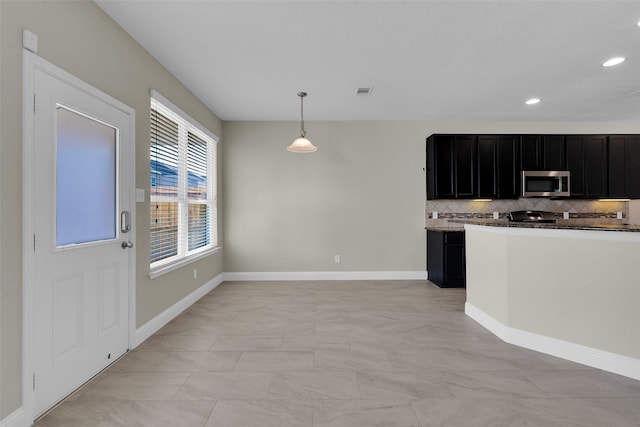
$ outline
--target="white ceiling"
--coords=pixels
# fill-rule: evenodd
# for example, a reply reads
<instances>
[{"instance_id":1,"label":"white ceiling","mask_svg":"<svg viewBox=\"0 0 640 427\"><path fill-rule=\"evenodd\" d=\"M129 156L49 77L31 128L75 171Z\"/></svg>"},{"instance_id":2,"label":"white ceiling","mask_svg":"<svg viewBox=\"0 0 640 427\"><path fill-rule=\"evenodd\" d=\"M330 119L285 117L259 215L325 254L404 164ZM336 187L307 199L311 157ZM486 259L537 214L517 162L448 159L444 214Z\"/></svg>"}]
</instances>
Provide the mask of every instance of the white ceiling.
<instances>
[{"instance_id":1,"label":"white ceiling","mask_svg":"<svg viewBox=\"0 0 640 427\"><path fill-rule=\"evenodd\" d=\"M305 90L305 120L640 120L640 1L537 0L467 1L279 1L95 0L98 5L223 120L299 120L299 91ZM628 61L607 69L600 65L612 56L625 56ZM356 96L357 87L374 86L371 96ZM543 99L538 105L526 106L524 101L534 96Z\"/></svg>"}]
</instances>

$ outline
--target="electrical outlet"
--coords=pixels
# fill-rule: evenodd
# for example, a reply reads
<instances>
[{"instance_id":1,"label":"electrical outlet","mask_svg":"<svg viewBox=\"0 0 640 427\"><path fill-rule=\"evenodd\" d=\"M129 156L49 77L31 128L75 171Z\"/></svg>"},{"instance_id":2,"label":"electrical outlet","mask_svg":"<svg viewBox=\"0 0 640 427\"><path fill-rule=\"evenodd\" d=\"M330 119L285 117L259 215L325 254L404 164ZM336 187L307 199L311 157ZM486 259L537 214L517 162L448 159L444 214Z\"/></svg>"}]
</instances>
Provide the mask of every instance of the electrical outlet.
<instances>
[{"instance_id":1,"label":"electrical outlet","mask_svg":"<svg viewBox=\"0 0 640 427\"><path fill-rule=\"evenodd\" d=\"M439 212L436 211L432 212L432 219L438 219L438 213Z\"/></svg>"},{"instance_id":2,"label":"electrical outlet","mask_svg":"<svg viewBox=\"0 0 640 427\"><path fill-rule=\"evenodd\" d=\"M563 212L563 219L567 220L568 218L569 220L569 212Z\"/></svg>"},{"instance_id":3,"label":"electrical outlet","mask_svg":"<svg viewBox=\"0 0 640 427\"><path fill-rule=\"evenodd\" d=\"M337 264L341 263L341 255L337 254L334 257L334 262Z\"/></svg>"},{"instance_id":4,"label":"electrical outlet","mask_svg":"<svg viewBox=\"0 0 640 427\"><path fill-rule=\"evenodd\" d=\"M623 212L617 212L616 216L618 220L619 219L623 219Z\"/></svg>"},{"instance_id":5,"label":"electrical outlet","mask_svg":"<svg viewBox=\"0 0 640 427\"><path fill-rule=\"evenodd\" d=\"M499 219L499 212L493 212L493 219Z\"/></svg>"}]
</instances>

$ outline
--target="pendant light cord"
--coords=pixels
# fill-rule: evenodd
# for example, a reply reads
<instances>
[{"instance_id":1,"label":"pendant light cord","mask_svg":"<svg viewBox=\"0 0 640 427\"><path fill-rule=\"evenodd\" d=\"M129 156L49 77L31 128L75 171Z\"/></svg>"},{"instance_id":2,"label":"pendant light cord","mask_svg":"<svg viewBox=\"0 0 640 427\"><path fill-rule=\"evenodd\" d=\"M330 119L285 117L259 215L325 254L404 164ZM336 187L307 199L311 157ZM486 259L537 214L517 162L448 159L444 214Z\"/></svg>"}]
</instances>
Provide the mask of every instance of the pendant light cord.
<instances>
[{"instance_id":1,"label":"pendant light cord","mask_svg":"<svg viewBox=\"0 0 640 427\"><path fill-rule=\"evenodd\" d=\"M305 92L299 92L298 95L300 97L301 101L301 106L300 110L301 114L301 135L302 137L306 137L306 132L304 128L304 124L303 107L303 99L306 94Z\"/></svg>"}]
</instances>

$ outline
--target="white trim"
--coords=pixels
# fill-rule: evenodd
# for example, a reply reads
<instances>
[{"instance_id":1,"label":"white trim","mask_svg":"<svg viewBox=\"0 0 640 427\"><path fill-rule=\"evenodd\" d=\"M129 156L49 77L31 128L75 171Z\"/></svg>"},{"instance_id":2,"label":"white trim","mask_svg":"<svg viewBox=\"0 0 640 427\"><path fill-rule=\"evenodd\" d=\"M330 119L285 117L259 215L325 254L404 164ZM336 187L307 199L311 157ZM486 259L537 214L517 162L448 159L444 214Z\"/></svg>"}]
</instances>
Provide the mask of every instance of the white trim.
<instances>
[{"instance_id":1,"label":"white trim","mask_svg":"<svg viewBox=\"0 0 640 427\"><path fill-rule=\"evenodd\" d=\"M34 301L34 271L35 255L33 251L33 239L35 227L33 223L33 201L35 185L33 180L35 148L34 133L35 116L34 111L35 85L35 71L39 70L64 82L89 95L99 99L129 116L129 129L130 149L129 153L130 169L130 204L131 224L136 224L135 179L135 154L136 150L135 127L135 110L108 94L92 86L24 48L23 50L23 107L22 111L23 125L23 175L22 190L23 226L22 231L23 245L22 335L22 416L24 424L31 425L35 417L35 397L32 385L32 376L34 371L33 348L34 333L33 329L34 319L33 305ZM129 323L128 340L131 347L136 322L135 297L136 258L135 251L129 251Z\"/></svg>"},{"instance_id":2,"label":"white trim","mask_svg":"<svg viewBox=\"0 0 640 427\"><path fill-rule=\"evenodd\" d=\"M465 302L465 314L506 342L512 344L564 359L638 380L640 380L640 360L626 356L597 349L510 327L503 324L468 302Z\"/></svg>"},{"instance_id":3,"label":"white trim","mask_svg":"<svg viewBox=\"0 0 640 427\"><path fill-rule=\"evenodd\" d=\"M326 271L324 272L228 272L224 273L224 280L231 281L260 281L281 280L285 281L290 280L375 280L427 280L427 271Z\"/></svg>"},{"instance_id":4,"label":"white trim","mask_svg":"<svg viewBox=\"0 0 640 427\"><path fill-rule=\"evenodd\" d=\"M224 281L224 274L220 274L211 280L153 318L136 330L135 345L131 348L135 348L192 305Z\"/></svg>"},{"instance_id":5,"label":"white trim","mask_svg":"<svg viewBox=\"0 0 640 427\"><path fill-rule=\"evenodd\" d=\"M482 326L504 341L509 342L509 328L503 324L468 302L465 302L465 314L474 320Z\"/></svg>"},{"instance_id":6,"label":"white trim","mask_svg":"<svg viewBox=\"0 0 640 427\"><path fill-rule=\"evenodd\" d=\"M23 275L22 330L22 401L23 417L26 413L28 420L25 425L31 425L35 417L34 411L35 397L30 383L34 370L33 352L34 294L34 273L32 268L35 258L29 238L34 235L33 213L32 205L35 186L33 180L34 162L35 156L34 127L35 119L34 115L35 101L35 70L38 57L24 49L23 54L23 108L22 112L23 122L23 177L22 190L23 198L22 202L23 208L23 263L22 267Z\"/></svg>"},{"instance_id":7,"label":"white trim","mask_svg":"<svg viewBox=\"0 0 640 427\"><path fill-rule=\"evenodd\" d=\"M23 408L21 407L16 410L0 421L0 427L21 427L25 425Z\"/></svg>"},{"instance_id":8,"label":"white trim","mask_svg":"<svg viewBox=\"0 0 640 427\"><path fill-rule=\"evenodd\" d=\"M157 101L165 107L171 110L162 109L162 113L174 118L178 115L178 119L186 120L187 121L201 132L208 137L213 139L215 144L219 142L220 138L213 133L200 123L155 90L151 88L149 96Z\"/></svg>"},{"instance_id":9,"label":"white trim","mask_svg":"<svg viewBox=\"0 0 640 427\"><path fill-rule=\"evenodd\" d=\"M216 246L188 256L175 261L169 262L163 265L150 269L148 275L150 279L154 279L165 274L201 259L216 253L220 251L222 247Z\"/></svg>"},{"instance_id":10,"label":"white trim","mask_svg":"<svg viewBox=\"0 0 640 427\"><path fill-rule=\"evenodd\" d=\"M155 196L151 190L150 201L151 205L159 201L177 204L178 211L176 253L171 256L155 261L150 261L150 270L149 275L151 279L170 272L206 255L216 253L219 248L218 241L217 182L217 168L216 163L218 138L187 114L154 90L150 90L150 109L152 125L157 121L154 112L165 116L177 125L177 149L174 167L177 169L177 194L173 196ZM206 173L207 183L206 200L193 200L189 198L188 193L189 134L193 134L206 143ZM208 225L208 230L210 239L207 245L189 251L188 213L190 205L205 205L209 208L211 220ZM152 158L156 158L152 154L158 150L154 141L151 145ZM157 136L152 132L152 140Z\"/></svg>"}]
</instances>

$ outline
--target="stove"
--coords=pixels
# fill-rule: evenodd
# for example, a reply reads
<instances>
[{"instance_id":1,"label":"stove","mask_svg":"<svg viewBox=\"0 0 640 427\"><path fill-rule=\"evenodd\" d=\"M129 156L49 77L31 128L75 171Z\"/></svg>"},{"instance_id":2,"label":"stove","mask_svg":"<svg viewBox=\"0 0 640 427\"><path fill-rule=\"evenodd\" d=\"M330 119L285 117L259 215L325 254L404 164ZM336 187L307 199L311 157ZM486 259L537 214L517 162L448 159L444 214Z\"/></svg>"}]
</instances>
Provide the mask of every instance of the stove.
<instances>
[{"instance_id":1,"label":"stove","mask_svg":"<svg viewBox=\"0 0 640 427\"><path fill-rule=\"evenodd\" d=\"M516 222L539 223L556 223L556 213L544 211L526 210L521 211L513 211L508 214L509 221Z\"/></svg>"}]
</instances>

